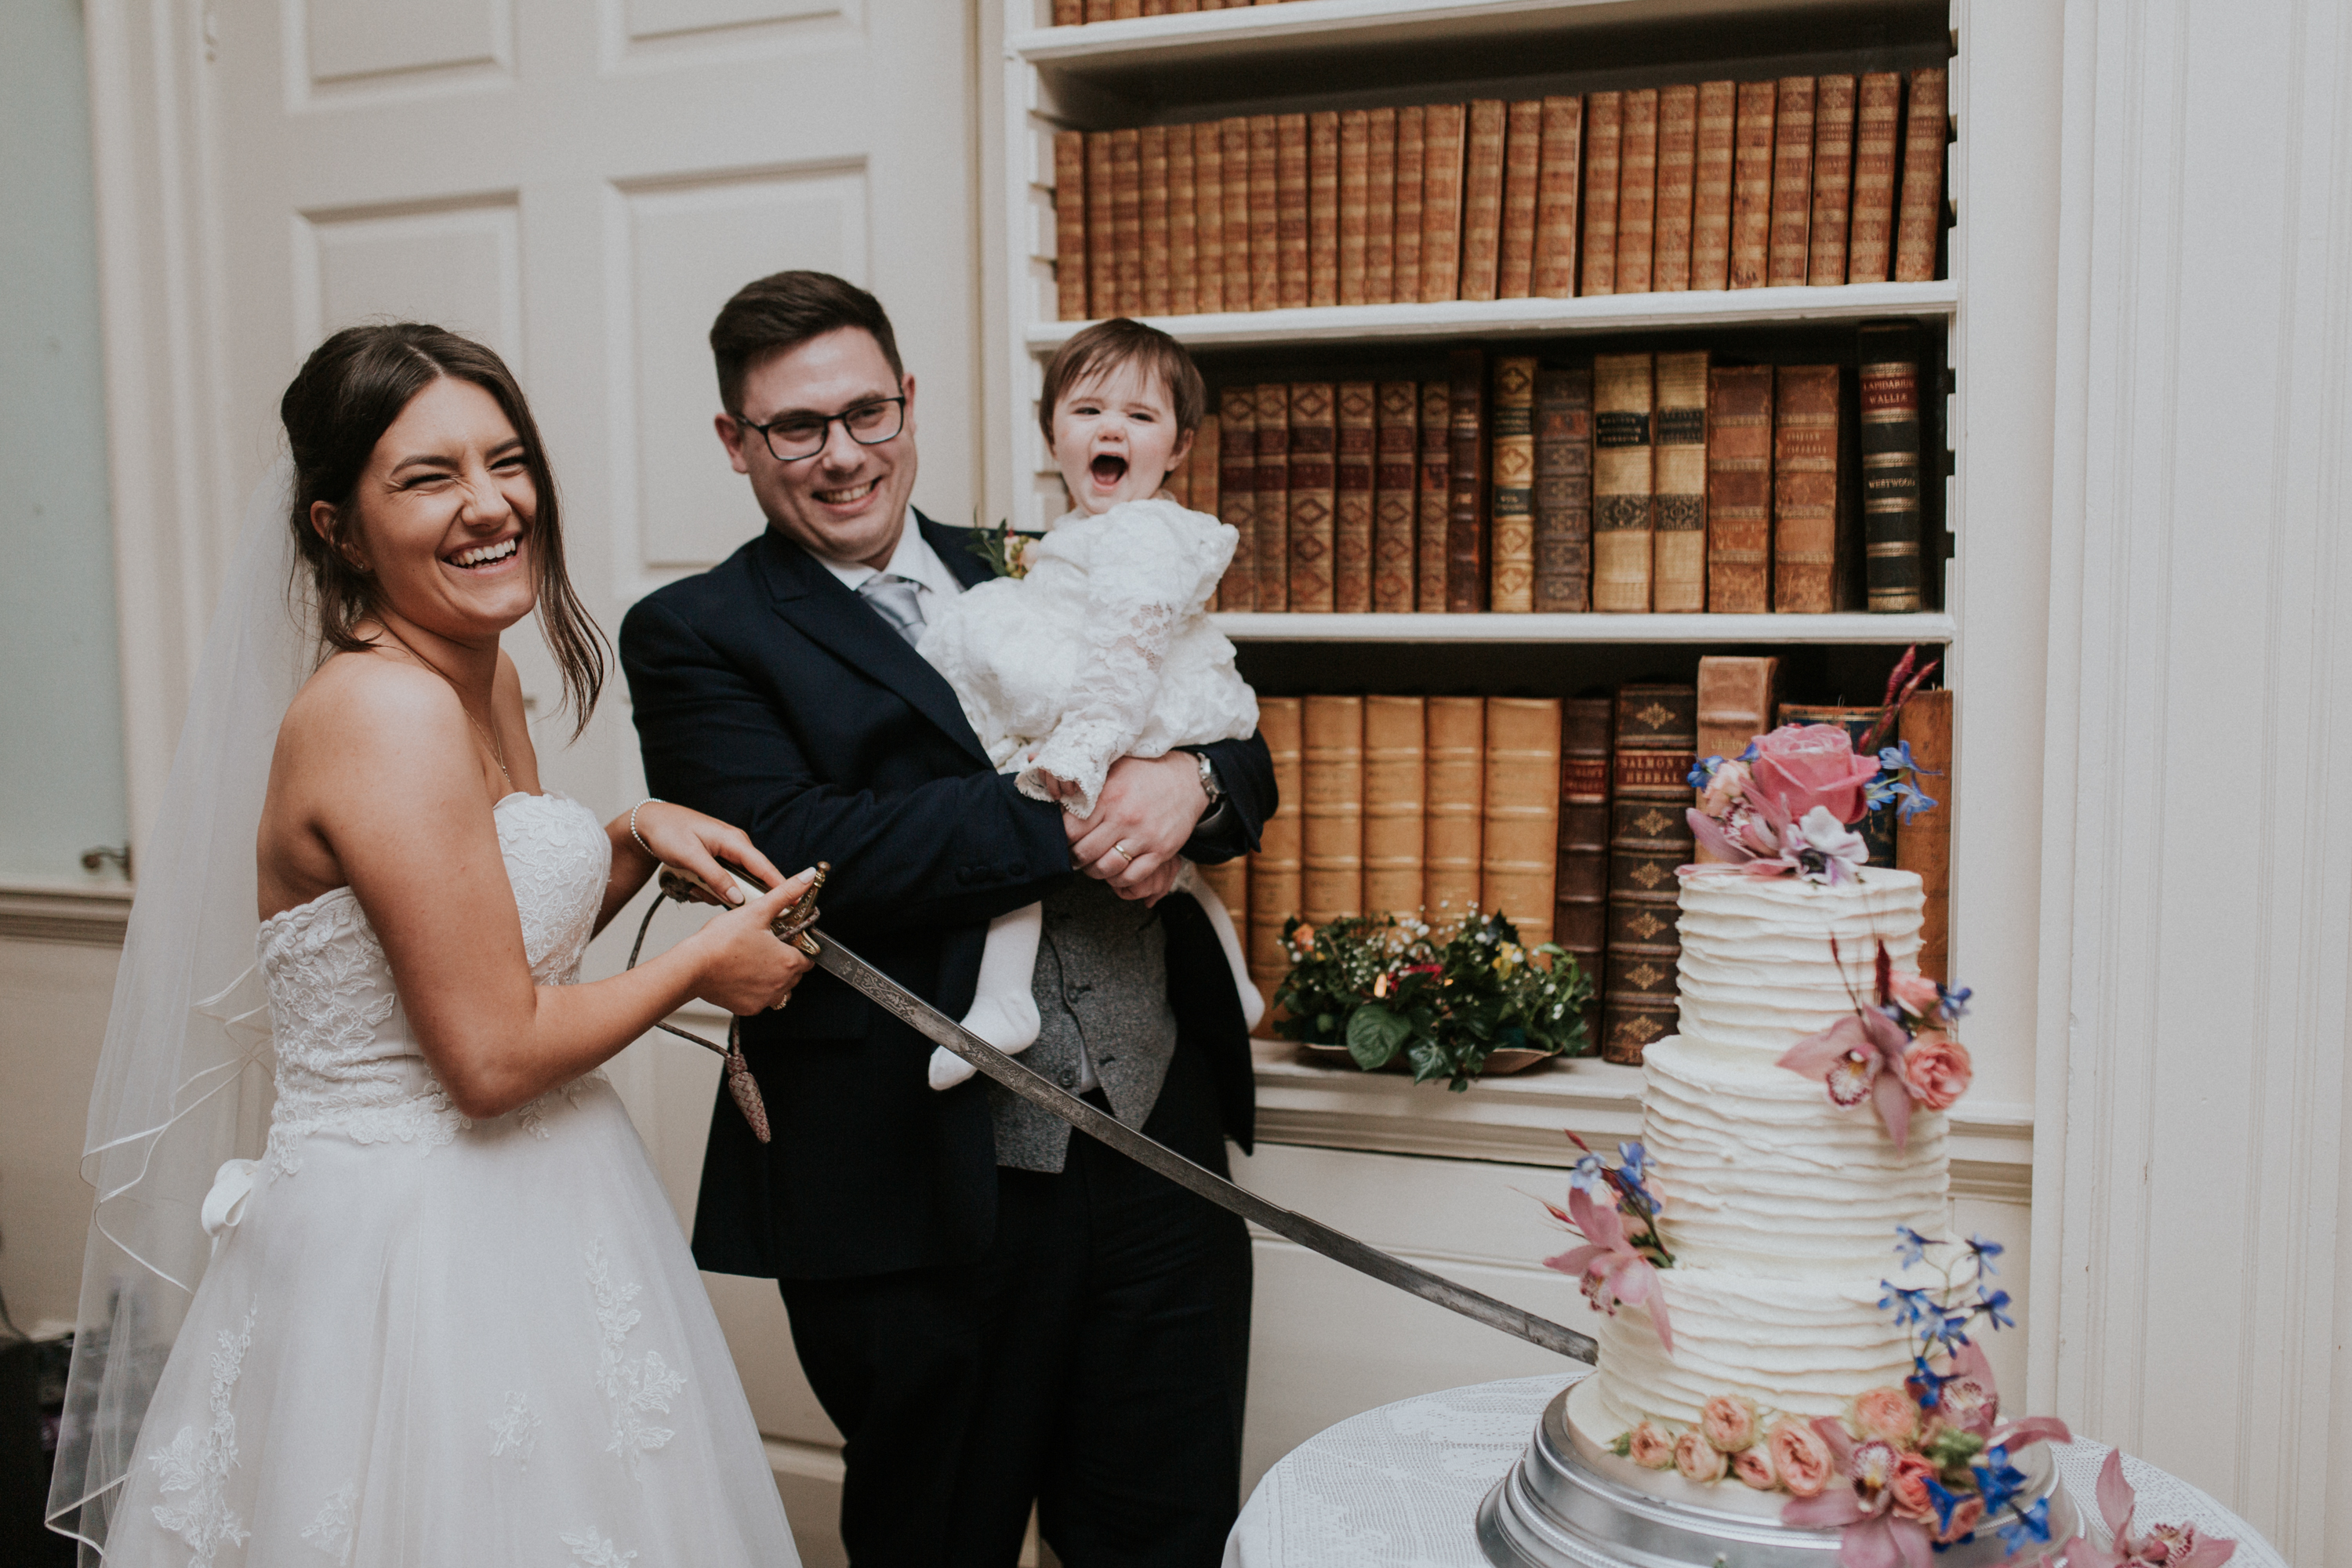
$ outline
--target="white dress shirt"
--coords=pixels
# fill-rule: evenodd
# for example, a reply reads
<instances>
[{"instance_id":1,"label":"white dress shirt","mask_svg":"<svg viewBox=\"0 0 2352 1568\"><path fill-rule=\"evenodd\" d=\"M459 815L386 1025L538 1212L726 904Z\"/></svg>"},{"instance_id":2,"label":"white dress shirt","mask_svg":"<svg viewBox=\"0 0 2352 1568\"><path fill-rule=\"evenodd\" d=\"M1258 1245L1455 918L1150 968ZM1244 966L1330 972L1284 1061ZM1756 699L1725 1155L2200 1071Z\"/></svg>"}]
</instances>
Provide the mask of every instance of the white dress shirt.
<instances>
[{"instance_id":1,"label":"white dress shirt","mask_svg":"<svg viewBox=\"0 0 2352 1568\"><path fill-rule=\"evenodd\" d=\"M886 574L904 578L916 585L918 602L927 622L933 616L933 605L941 597L953 597L962 593L962 586L921 533L911 506L907 511L898 542L886 568L877 569L861 563L843 562L812 552L817 561L855 594L860 591L875 576Z\"/></svg>"}]
</instances>

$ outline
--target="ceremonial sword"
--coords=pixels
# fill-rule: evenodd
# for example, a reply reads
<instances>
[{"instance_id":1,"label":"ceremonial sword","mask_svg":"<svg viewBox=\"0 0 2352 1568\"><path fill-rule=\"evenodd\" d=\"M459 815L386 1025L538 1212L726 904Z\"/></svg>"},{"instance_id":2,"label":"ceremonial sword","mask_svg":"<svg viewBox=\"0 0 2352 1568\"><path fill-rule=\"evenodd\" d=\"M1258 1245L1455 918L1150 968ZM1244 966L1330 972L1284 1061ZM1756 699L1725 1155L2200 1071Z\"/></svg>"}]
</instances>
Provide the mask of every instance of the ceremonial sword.
<instances>
[{"instance_id":1,"label":"ceremonial sword","mask_svg":"<svg viewBox=\"0 0 2352 1568\"><path fill-rule=\"evenodd\" d=\"M836 939L816 928L815 895L830 868L822 864L809 891L773 922L776 935L809 955L816 964L1005 1089L1174 1183L1254 1224L1381 1282L1570 1359L1595 1364L1598 1346L1594 1339L1435 1274L1242 1188L1129 1127L994 1047L867 963ZM664 892L682 899L687 879L667 869L663 877Z\"/></svg>"}]
</instances>

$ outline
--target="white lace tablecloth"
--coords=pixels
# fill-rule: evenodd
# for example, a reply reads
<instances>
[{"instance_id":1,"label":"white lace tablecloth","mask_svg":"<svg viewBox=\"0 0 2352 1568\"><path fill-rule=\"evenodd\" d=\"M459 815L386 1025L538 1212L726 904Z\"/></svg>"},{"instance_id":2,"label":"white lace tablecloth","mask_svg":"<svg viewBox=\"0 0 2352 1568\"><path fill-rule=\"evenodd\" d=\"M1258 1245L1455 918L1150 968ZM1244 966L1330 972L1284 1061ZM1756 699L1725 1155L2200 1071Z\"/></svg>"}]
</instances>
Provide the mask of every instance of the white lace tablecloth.
<instances>
[{"instance_id":1,"label":"white lace tablecloth","mask_svg":"<svg viewBox=\"0 0 2352 1568\"><path fill-rule=\"evenodd\" d=\"M1239 1517L1225 1551L1224 1568L1489 1568L1475 1539L1475 1511L1486 1491L1523 1454L1547 1402L1579 1373L1498 1381L1416 1397L1371 1410L1334 1426L1300 1446L1266 1472ZM2124 1473L2138 1492L2137 1520L2143 1523L2194 1521L2201 1533L2229 1537L2240 1542L2231 1568L2285 1568L2284 1561L2243 1521L2198 1489L2126 1454ZM2093 1489L2109 1448L2085 1440L2053 1447L2063 1483L2102 1541Z\"/></svg>"}]
</instances>

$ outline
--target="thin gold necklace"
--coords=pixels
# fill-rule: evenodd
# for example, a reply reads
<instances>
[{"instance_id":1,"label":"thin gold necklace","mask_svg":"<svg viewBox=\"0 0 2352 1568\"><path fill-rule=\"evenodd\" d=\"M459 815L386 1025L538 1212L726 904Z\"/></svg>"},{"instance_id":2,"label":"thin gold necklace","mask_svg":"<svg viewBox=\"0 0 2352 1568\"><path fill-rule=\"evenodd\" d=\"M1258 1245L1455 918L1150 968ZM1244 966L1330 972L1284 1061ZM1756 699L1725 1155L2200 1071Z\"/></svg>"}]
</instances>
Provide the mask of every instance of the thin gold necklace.
<instances>
[{"instance_id":1,"label":"thin gold necklace","mask_svg":"<svg viewBox=\"0 0 2352 1568\"><path fill-rule=\"evenodd\" d=\"M409 656L444 679L459 701L461 712L484 742L499 772L510 787L514 783L503 759L502 750L492 732L474 717L456 682L444 671L416 650L388 625L380 623L383 631Z\"/></svg>"}]
</instances>

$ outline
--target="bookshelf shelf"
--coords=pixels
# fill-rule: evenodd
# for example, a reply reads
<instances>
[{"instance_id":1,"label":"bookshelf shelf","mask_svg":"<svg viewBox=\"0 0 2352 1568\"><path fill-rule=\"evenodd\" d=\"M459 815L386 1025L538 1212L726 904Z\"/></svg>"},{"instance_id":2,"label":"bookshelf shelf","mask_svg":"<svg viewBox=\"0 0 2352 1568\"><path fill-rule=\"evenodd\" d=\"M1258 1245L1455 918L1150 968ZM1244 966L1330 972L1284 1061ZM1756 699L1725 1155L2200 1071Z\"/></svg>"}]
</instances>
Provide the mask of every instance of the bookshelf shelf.
<instances>
[{"instance_id":1,"label":"bookshelf shelf","mask_svg":"<svg viewBox=\"0 0 2352 1568\"><path fill-rule=\"evenodd\" d=\"M1665 22L1684 26L1754 13L1754 0L1289 0L1286 4L1024 30L1007 37L1007 57L1034 66L1081 76L1119 75L1137 68L1246 59L1255 64L1292 52L1368 47L1390 47L1560 35ZM1783 16L1811 11L1853 10L1846 0L1781 0L1772 9Z\"/></svg>"},{"instance_id":2,"label":"bookshelf shelf","mask_svg":"<svg viewBox=\"0 0 2352 1568\"><path fill-rule=\"evenodd\" d=\"M1205 348L1506 336L1591 334L1683 327L1738 327L1855 321L1878 319L1949 320L1958 307L1958 285L1948 279L1929 282L1861 284L1827 288L1791 287L1571 298L1349 306L1145 318L1192 347ZM1048 356L1087 322L1053 321L1030 325L1025 341L1033 355ZM1323 0L1289 0L1303 7Z\"/></svg>"},{"instance_id":3,"label":"bookshelf shelf","mask_svg":"<svg viewBox=\"0 0 2352 1568\"><path fill-rule=\"evenodd\" d=\"M1336 643L1672 645L1946 645L1957 638L1956 620L1946 614L1718 615L1304 614L1221 613L1213 617L1220 630L1237 643Z\"/></svg>"}]
</instances>

